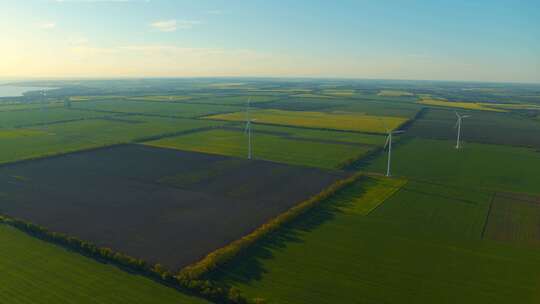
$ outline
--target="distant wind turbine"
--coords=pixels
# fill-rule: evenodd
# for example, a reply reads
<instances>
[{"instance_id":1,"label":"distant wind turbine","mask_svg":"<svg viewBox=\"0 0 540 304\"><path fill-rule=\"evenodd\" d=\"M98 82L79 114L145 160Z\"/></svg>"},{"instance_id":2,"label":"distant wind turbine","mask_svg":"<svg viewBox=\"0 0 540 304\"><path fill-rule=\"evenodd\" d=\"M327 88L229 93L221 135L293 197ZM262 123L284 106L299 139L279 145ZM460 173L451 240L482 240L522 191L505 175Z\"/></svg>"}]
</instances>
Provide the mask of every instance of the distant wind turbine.
<instances>
[{"instance_id":1,"label":"distant wind turbine","mask_svg":"<svg viewBox=\"0 0 540 304\"><path fill-rule=\"evenodd\" d=\"M251 123L255 121L255 119L251 119L249 115L251 97L250 96L247 102L246 113L246 118L245 133L247 134L248 138L248 159L251 160L253 155L252 142L252 128Z\"/></svg>"},{"instance_id":2,"label":"distant wind turbine","mask_svg":"<svg viewBox=\"0 0 540 304\"><path fill-rule=\"evenodd\" d=\"M461 128L462 120L465 118L472 117L469 115L461 115L456 111L455 113L457 117L457 121L455 127L456 129L457 127L457 136L456 149L460 149L461 145L460 141L461 137Z\"/></svg>"},{"instance_id":3,"label":"distant wind turbine","mask_svg":"<svg viewBox=\"0 0 540 304\"><path fill-rule=\"evenodd\" d=\"M388 134L385 146L384 147L384 148L388 147L388 152L387 169L386 176L389 177L391 176L391 157L392 149L393 135L396 134L404 133L406 131L399 130L401 131L392 131L389 129L387 129L387 134Z\"/></svg>"},{"instance_id":4,"label":"distant wind turbine","mask_svg":"<svg viewBox=\"0 0 540 304\"><path fill-rule=\"evenodd\" d=\"M46 92L47 91L43 90L41 92L42 99L41 97L41 105L43 111L45 109L46 99Z\"/></svg>"}]
</instances>

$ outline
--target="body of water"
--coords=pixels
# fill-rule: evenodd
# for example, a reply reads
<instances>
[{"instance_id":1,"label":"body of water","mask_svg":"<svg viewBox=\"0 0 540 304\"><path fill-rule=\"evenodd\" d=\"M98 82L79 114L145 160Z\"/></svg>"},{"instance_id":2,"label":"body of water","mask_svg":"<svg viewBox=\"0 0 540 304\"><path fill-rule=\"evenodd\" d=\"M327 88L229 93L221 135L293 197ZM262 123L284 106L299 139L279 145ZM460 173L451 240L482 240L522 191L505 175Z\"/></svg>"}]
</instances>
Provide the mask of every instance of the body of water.
<instances>
[{"instance_id":1,"label":"body of water","mask_svg":"<svg viewBox=\"0 0 540 304\"><path fill-rule=\"evenodd\" d=\"M43 90L49 90L53 88L41 87L32 87L20 86L4 85L0 85L0 97L14 97L21 96L26 92L30 91Z\"/></svg>"}]
</instances>

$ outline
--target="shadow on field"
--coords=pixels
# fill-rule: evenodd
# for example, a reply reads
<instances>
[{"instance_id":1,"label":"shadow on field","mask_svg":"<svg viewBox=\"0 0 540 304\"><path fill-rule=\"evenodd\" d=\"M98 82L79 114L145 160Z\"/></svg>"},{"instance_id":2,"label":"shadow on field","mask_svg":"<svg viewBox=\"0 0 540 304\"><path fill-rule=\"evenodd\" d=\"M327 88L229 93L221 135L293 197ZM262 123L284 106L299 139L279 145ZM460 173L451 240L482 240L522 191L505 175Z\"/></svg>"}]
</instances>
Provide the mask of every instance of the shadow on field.
<instances>
[{"instance_id":1,"label":"shadow on field","mask_svg":"<svg viewBox=\"0 0 540 304\"><path fill-rule=\"evenodd\" d=\"M363 170L370 165L377 159L380 157L386 157L387 151L383 146L374 149L362 156L341 168L342 170L351 171L356 171ZM395 149L410 142L414 138L406 135L405 135L393 140L392 148Z\"/></svg>"},{"instance_id":2,"label":"shadow on field","mask_svg":"<svg viewBox=\"0 0 540 304\"><path fill-rule=\"evenodd\" d=\"M366 189L375 184L375 180L365 177L361 177L356 183L341 190L333 196L325 200L319 205L297 218L292 222L282 227L277 231L270 234L252 247L247 249L240 254L229 263L219 268L208 275L208 279L224 282L228 282L234 285L234 282L247 284L249 282L261 280L264 274L268 272L264 265L264 261L274 258L274 252L282 250L288 246L295 243L305 243L304 234L309 233L323 224L332 220L337 216L345 212L342 211L354 203L350 201L351 194L358 196L366 192ZM361 182L362 187L354 186Z\"/></svg>"}]
</instances>

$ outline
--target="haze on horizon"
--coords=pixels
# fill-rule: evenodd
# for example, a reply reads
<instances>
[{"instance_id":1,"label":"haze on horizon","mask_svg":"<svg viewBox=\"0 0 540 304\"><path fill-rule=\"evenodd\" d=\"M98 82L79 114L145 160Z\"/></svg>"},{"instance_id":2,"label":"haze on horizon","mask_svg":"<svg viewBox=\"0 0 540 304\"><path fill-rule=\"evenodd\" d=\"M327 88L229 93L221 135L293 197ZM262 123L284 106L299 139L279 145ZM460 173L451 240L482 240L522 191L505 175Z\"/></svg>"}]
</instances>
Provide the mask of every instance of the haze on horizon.
<instances>
[{"instance_id":1,"label":"haze on horizon","mask_svg":"<svg viewBox=\"0 0 540 304\"><path fill-rule=\"evenodd\" d=\"M540 7L536 1L463 1L383 1L293 1L267 1L211 0L189 1L157 0L33 0L23 1L5 0L0 3L2 37L0 46L0 78L69 77L199 77L237 76L246 77L333 77L356 78L453 80L540 83Z\"/></svg>"}]
</instances>

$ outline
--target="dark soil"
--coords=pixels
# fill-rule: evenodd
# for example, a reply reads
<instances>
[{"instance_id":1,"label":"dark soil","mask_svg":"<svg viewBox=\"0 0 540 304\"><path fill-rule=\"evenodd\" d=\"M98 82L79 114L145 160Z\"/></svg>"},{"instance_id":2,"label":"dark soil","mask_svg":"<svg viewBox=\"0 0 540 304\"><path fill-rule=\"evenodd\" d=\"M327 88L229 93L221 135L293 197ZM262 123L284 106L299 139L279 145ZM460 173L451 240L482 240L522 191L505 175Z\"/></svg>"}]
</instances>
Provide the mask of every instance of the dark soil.
<instances>
[{"instance_id":1,"label":"dark soil","mask_svg":"<svg viewBox=\"0 0 540 304\"><path fill-rule=\"evenodd\" d=\"M285 165L262 161L250 161L205 154L149 147L141 145L122 145L113 147L4 166L0 167L0 213L26 220L45 227L52 231L65 233L153 263L160 263L175 270L185 266L203 257L208 253L242 236L301 201L319 192L335 180L343 177L345 173Z\"/></svg>"}]
</instances>

